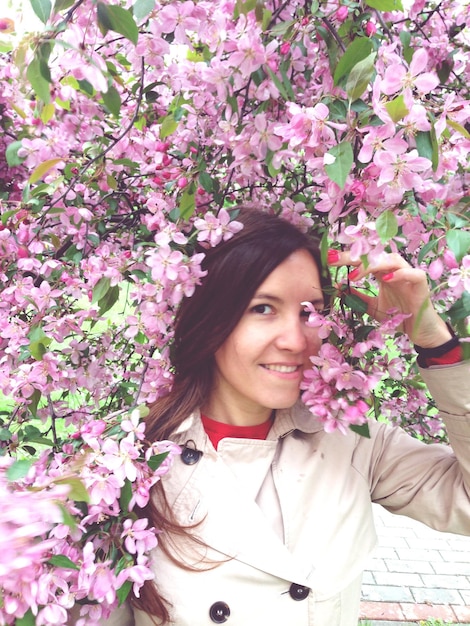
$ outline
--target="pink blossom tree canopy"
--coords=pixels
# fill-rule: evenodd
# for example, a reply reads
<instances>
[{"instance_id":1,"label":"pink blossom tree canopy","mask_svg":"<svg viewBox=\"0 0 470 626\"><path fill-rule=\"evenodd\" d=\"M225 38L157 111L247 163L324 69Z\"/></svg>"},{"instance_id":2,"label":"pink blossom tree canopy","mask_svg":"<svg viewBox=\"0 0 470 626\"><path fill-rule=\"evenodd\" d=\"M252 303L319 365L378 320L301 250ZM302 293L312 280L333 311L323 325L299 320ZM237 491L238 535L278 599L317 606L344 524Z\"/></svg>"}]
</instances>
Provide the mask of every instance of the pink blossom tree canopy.
<instances>
[{"instance_id":1,"label":"pink blossom tree canopy","mask_svg":"<svg viewBox=\"0 0 470 626\"><path fill-rule=\"evenodd\" d=\"M313 229L321 238L325 261L328 249L350 249L354 258L369 262L385 251L398 252L429 273L435 307L466 338L470 311L469 147L470 138L468 2L457 0L403 3L399 0L339 1L249 0L29 0L43 28L15 40L15 20L0 14L0 283L0 495L0 591L1 624L66 624L68 610L81 608L80 624L95 624L152 576L147 559L159 536L134 510L147 504L150 490L180 451L170 441L144 445L144 406L168 391L173 378L169 358L174 313L183 297L190 297L203 277L201 249L217 245L238 231L235 204L247 203L273 210L305 231ZM318 325L326 341L302 384L305 402L330 430L351 428L367 436L366 417L384 416L428 440L445 438L414 363L414 353L393 310L381 325L370 322L361 300L348 290L347 275L340 270L332 278L341 295L325 318L312 311L309 324ZM361 287L374 292L375 284L369 279Z\"/></svg>"}]
</instances>

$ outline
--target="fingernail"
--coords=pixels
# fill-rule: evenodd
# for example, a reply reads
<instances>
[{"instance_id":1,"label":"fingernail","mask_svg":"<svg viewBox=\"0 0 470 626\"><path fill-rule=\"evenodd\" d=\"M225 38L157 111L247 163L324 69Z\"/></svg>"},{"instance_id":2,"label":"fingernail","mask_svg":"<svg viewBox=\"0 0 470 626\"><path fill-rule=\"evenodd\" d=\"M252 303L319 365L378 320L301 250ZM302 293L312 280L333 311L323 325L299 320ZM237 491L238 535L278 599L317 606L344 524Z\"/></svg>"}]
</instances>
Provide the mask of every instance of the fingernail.
<instances>
[{"instance_id":1,"label":"fingernail","mask_svg":"<svg viewBox=\"0 0 470 626\"><path fill-rule=\"evenodd\" d=\"M394 273L392 272L390 273L388 273L382 276L382 280L385 281L389 281L394 278Z\"/></svg>"},{"instance_id":2,"label":"fingernail","mask_svg":"<svg viewBox=\"0 0 470 626\"><path fill-rule=\"evenodd\" d=\"M351 271L348 275L348 279L353 280L355 280L358 276L360 272L359 268L355 268L355 269Z\"/></svg>"},{"instance_id":3,"label":"fingernail","mask_svg":"<svg viewBox=\"0 0 470 626\"><path fill-rule=\"evenodd\" d=\"M339 261L340 256L338 251L333 249L329 249L327 255L327 263L330 264L335 263Z\"/></svg>"}]
</instances>

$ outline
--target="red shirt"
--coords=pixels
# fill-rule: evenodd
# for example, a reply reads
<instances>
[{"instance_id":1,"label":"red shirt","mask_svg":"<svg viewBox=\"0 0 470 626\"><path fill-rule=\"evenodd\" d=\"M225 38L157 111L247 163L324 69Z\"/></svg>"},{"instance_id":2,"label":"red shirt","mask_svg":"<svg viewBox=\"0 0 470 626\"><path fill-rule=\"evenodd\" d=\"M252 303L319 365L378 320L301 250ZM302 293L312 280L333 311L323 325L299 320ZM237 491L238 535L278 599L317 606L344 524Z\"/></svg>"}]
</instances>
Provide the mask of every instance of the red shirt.
<instances>
[{"instance_id":1,"label":"red shirt","mask_svg":"<svg viewBox=\"0 0 470 626\"><path fill-rule=\"evenodd\" d=\"M272 418L258 425L250 426L242 426L224 423L211 419L204 415L200 415L204 429L216 450L220 440L226 437L239 438L261 439L265 440L272 424Z\"/></svg>"}]
</instances>

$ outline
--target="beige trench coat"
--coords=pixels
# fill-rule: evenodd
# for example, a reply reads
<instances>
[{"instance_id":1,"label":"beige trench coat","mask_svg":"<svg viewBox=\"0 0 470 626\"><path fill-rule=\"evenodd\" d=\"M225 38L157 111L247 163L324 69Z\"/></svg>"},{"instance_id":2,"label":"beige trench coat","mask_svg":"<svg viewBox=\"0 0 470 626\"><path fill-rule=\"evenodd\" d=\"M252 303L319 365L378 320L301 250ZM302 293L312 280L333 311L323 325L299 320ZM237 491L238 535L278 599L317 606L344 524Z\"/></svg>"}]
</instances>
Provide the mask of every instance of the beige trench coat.
<instances>
[{"instance_id":1,"label":"beige trench coat","mask_svg":"<svg viewBox=\"0 0 470 626\"><path fill-rule=\"evenodd\" d=\"M159 590L172 604L173 625L178 626L212 626L215 622L232 626L357 626L362 572L367 558L377 543L370 502L380 503L390 511L417 519L436 529L470 535L470 362L457 365L424 370L423 375L444 417L453 450L441 445L425 445L407 435L400 429L371 422L371 439L351 434L324 434L322 427L300 403L290 410L279 411L267 440L224 439L216 452L207 438L198 415L193 415L183 423L173 439L183 445L190 439L203 454L197 463L188 465L179 459L164 480L167 496L181 525L198 524L197 534L209 547L205 554L187 554L188 560L202 570L197 572L177 568L157 549L154 555L154 569ZM149 626L153 623L144 613L123 608L116 612L106 624L114 626ZM207 561L221 563L208 569Z\"/></svg>"}]
</instances>

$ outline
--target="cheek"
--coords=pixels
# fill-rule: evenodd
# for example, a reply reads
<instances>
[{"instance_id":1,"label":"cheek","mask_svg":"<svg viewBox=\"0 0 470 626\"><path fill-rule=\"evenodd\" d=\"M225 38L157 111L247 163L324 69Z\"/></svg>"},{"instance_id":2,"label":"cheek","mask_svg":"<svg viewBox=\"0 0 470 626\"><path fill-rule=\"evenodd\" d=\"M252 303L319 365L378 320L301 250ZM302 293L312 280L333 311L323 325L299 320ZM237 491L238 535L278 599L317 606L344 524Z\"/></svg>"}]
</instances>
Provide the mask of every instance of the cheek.
<instances>
[{"instance_id":1,"label":"cheek","mask_svg":"<svg viewBox=\"0 0 470 626\"><path fill-rule=\"evenodd\" d=\"M307 352L309 356L317 355L319 351L323 341L319 338L318 333L316 329L309 329L307 336Z\"/></svg>"}]
</instances>

